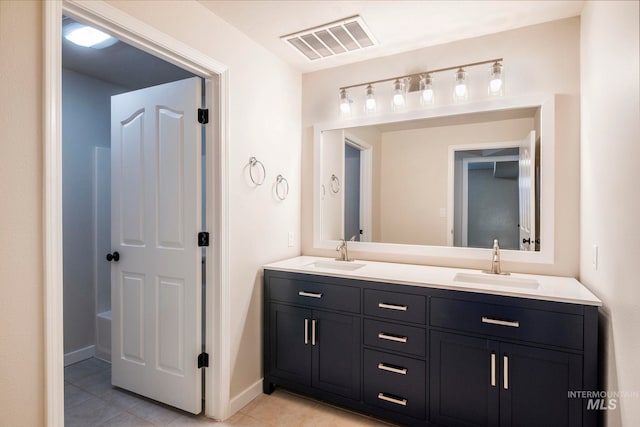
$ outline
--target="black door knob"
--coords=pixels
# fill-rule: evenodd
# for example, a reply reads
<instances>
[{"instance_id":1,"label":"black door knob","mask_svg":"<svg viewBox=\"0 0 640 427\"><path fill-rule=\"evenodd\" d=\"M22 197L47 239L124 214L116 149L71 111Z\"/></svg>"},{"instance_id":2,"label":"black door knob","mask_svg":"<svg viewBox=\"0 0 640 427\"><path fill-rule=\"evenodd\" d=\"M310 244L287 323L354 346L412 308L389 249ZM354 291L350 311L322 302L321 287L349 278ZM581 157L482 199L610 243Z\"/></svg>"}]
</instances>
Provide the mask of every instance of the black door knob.
<instances>
[{"instance_id":1,"label":"black door knob","mask_svg":"<svg viewBox=\"0 0 640 427\"><path fill-rule=\"evenodd\" d=\"M106 257L107 261L111 262L112 261L116 262L118 261L120 257L118 252L114 250L113 254L110 253L106 255Z\"/></svg>"},{"instance_id":2,"label":"black door knob","mask_svg":"<svg viewBox=\"0 0 640 427\"><path fill-rule=\"evenodd\" d=\"M523 238L522 241L523 244L529 244L531 243L531 239L530 238L526 239L528 238Z\"/></svg>"}]
</instances>

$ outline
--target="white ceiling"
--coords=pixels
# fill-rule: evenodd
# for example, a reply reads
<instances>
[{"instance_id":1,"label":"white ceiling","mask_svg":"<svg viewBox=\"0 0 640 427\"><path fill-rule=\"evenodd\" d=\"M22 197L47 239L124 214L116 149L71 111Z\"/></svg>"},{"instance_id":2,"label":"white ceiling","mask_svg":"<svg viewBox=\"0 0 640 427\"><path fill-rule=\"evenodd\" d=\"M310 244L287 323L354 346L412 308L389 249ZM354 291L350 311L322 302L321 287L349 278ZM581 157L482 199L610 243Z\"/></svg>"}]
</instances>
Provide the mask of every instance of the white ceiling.
<instances>
[{"instance_id":1,"label":"white ceiling","mask_svg":"<svg viewBox=\"0 0 640 427\"><path fill-rule=\"evenodd\" d=\"M584 4L583 0L554 1L550 0L531 1L509 0L490 1L486 0L444 1L431 0L395 1L320 1L222 0L198 0L206 7L285 61L303 72L309 72L454 41L580 15ZM376 47L310 62L291 47L280 40L280 36L345 18L360 14L380 45Z\"/></svg>"}]
</instances>

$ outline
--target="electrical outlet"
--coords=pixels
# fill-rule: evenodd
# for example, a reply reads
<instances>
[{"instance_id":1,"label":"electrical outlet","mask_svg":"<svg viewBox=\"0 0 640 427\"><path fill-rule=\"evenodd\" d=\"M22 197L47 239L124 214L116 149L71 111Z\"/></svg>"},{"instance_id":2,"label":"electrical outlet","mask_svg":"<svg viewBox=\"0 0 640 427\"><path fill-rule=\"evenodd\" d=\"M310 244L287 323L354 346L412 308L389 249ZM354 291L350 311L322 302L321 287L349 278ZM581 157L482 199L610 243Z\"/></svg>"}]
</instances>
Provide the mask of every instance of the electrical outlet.
<instances>
[{"instance_id":1,"label":"electrical outlet","mask_svg":"<svg viewBox=\"0 0 640 427\"><path fill-rule=\"evenodd\" d=\"M288 245L289 247L293 247L294 245L294 233L293 231L289 231L288 234Z\"/></svg>"}]
</instances>

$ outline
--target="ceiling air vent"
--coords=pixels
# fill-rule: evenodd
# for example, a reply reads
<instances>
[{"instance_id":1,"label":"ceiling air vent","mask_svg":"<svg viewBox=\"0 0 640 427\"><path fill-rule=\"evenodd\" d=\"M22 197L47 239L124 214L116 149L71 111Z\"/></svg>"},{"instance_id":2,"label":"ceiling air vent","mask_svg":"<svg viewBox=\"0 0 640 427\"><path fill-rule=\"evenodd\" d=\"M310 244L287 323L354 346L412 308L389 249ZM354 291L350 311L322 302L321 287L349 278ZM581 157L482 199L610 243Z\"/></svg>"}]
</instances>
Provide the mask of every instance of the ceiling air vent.
<instances>
[{"instance_id":1,"label":"ceiling air vent","mask_svg":"<svg viewBox=\"0 0 640 427\"><path fill-rule=\"evenodd\" d=\"M376 42L360 16L354 16L337 21L301 31L293 34L282 36L280 38L305 56L308 60L312 61L362 49L374 46Z\"/></svg>"}]
</instances>

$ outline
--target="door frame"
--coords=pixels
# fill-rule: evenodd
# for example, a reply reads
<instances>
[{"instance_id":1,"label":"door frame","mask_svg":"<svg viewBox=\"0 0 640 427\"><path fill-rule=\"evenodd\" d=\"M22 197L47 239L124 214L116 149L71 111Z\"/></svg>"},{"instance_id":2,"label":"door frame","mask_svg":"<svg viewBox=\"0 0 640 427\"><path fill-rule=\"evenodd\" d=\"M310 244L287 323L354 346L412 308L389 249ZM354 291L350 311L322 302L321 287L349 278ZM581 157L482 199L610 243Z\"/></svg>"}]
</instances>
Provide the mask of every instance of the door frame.
<instances>
[{"instance_id":1,"label":"door frame","mask_svg":"<svg viewBox=\"0 0 640 427\"><path fill-rule=\"evenodd\" d=\"M230 313L228 301L230 293L228 243L229 221L228 208L229 193L228 170L229 132L229 70L226 65L118 9L102 1L52 0L43 2L44 14L43 132L44 172L43 224L44 287L45 423L49 426L64 425L64 397L62 236L62 158L61 115L62 89L61 23L63 14L93 25L146 52L207 79L207 98L212 101L208 107L213 111L207 130L207 165L206 177L207 229L215 235L206 260L207 291L205 301L207 317L206 340L211 363L204 381L209 397L205 401L205 415L218 419L225 419L229 414L231 360Z\"/></svg>"},{"instance_id":2,"label":"door frame","mask_svg":"<svg viewBox=\"0 0 640 427\"><path fill-rule=\"evenodd\" d=\"M500 141L498 142L475 143L451 145L448 147L447 196L447 246L454 246L454 231L456 216L454 211L455 207L455 196L456 164L455 156L456 152L461 151L512 148L521 146L519 141ZM460 173L464 172L461 169Z\"/></svg>"},{"instance_id":3,"label":"door frame","mask_svg":"<svg viewBox=\"0 0 640 427\"><path fill-rule=\"evenodd\" d=\"M462 162L463 165L462 170L462 204L461 209L462 221L462 225L461 229L462 233L462 245L466 248L468 245L468 225L469 193L468 189L469 185L469 164L478 163L489 163L493 162L495 167L495 163L502 161L518 161L518 156L514 155L505 155L502 156L474 157L464 158Z\"/></svg>"},{"instance_id":4,"label":"door frame","mask_svg":"<svg viewBox=\"0 0 640 427\"><path fill-rule=\"evenodd\" d=\"M372 241L372 152L373 146L364 140L346 131L344 133L344 144L352 146L360 151L360 199L359 203L360 217L360 225L364 233L360 237L360 241L367 242ZM345 235L345 240L350 237Z\"/></svg>"}]
</instances>

